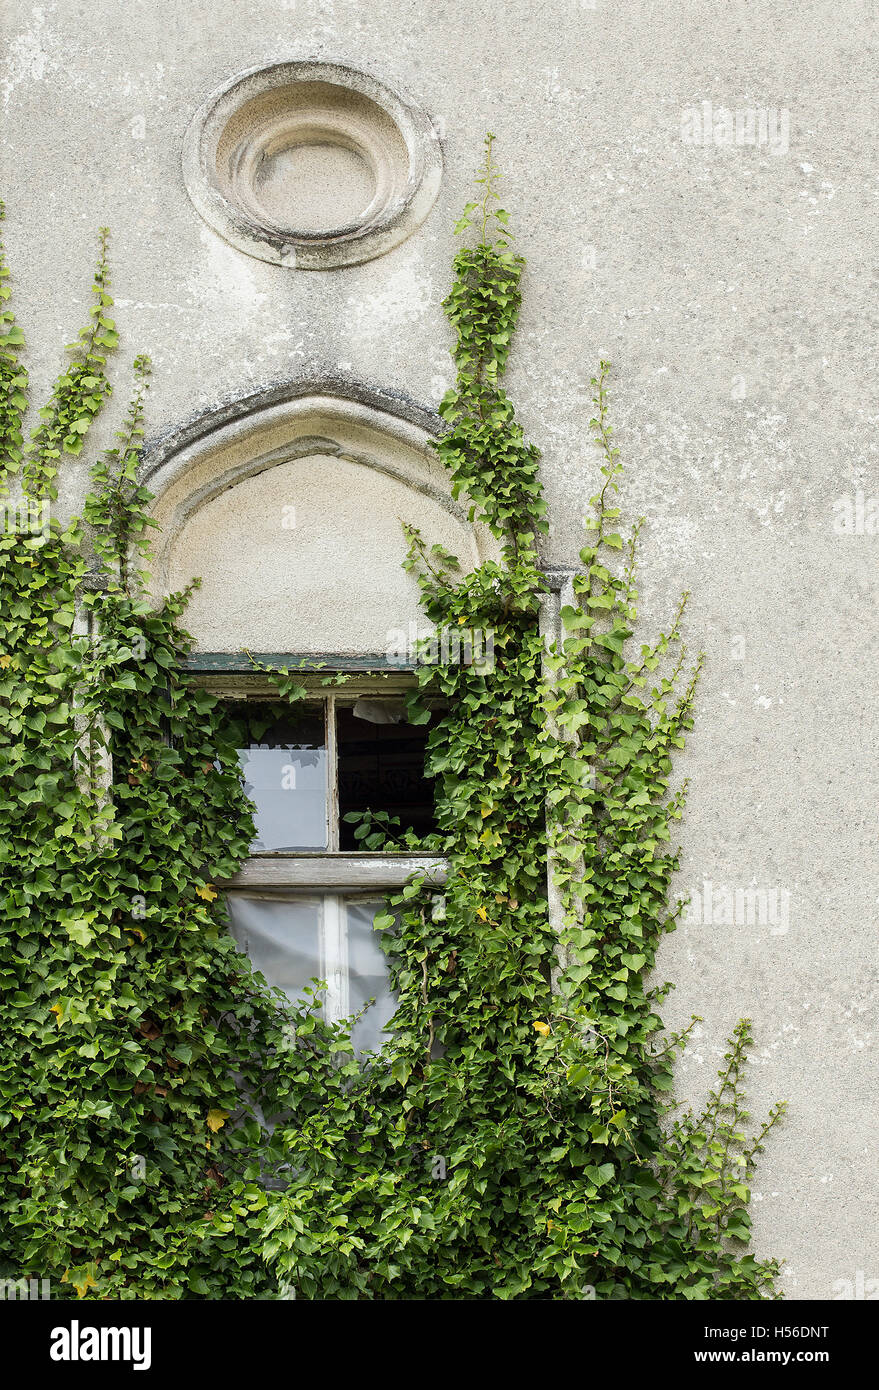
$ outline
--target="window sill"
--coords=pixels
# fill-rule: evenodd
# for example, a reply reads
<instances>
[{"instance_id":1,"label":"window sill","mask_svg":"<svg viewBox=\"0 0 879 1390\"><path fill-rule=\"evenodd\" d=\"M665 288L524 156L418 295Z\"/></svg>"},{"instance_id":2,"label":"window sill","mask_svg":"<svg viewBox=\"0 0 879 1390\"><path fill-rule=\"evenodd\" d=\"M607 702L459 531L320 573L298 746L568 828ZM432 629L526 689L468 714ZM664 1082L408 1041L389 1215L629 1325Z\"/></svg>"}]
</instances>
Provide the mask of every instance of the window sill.
<instances>
[{"instance_id":1,"label":"window sill","mask_svg":"<svg viewBox=\"0 0 879 1390\"><path fill-rule=\"evenodd\" d=\"M333 890L338 888L391 889L403 887L415 873L425 873L431 883L441 887L446 881L448 861L443 857L405 853L362 852L344 852L292 853L278 852L255 856L249 859L235 876L222 882L227 888L260 887L319 889Z\"/></svg>"}]
</instances>

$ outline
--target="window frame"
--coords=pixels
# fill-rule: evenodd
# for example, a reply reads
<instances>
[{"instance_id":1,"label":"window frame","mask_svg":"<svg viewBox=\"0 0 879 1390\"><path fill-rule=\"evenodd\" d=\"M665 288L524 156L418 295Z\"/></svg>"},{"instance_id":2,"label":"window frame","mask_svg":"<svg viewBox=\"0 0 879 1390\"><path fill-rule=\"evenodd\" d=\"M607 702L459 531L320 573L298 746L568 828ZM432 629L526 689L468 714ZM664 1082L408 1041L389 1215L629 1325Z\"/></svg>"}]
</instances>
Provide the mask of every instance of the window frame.
<instances>
[{"instance_id":1,"label":"window frame","mask_svg":"<svg viewBox=\"0 0 879 1390\"><path fill-rule=\"evenodd\" d=\"M319 967L314 978L322 979L326 986L320 1010L328 1023L337 1022L349 1017L351 1012L349 957L349 927L347 917L348 904L376 903L380 890L325 892L309 888L300 891L288 889L265 890L249 887L237 887L232 895L252 899L282 902L292 899L316 904L318 909Z\"/></svg>"},{"instance_id":2,"label":"window frame","mask_svg":"<svg viewBox=\"0 0 879 1390\"><path fill-rule=\"evenodd\" d=\"M442 892L447 878L448 860L443 856L381 851L341 851L338 847L339 833L338 768L335 713L337 689L323 682L342 673L347 677L338 687L346 704L361 698L400 697L418 686L413 669L385 667L383 658L365 658L369 664L361 667L344 657L308 658L293 654L254 654L253 658L207 654L188 658L189 682L217 695L220 700L241 703L279 699L278 687L264 674L254 669L253 662L294 670L310 700L323 701L327 755L327 850L253 852L233 877L216 880L221 892L279 898L292 897L320 899L321 941L325 950L323 918L331 902L340 940L348 935L344 927L345 901L383 898L389 893L403 888L416 874L424 874L429 885ZM326 1018L337 1018L348 997L349 982L337 971L338 979L326 980L327 992L321 1009Z\"/></svg>"},{"instance_id":3,"label":"window frame","mask_svg":"<svg viewBox=\"0 0 879 1390\"><path fill-rule=\"evenodd\" d=\"M424 874L431 885L441 889L447 880L448 864L446 857L402 851L343 851L338 848L339 832L338 768L335 715L336 701L349 705L361 698L392 698L407 694L418 685L413 669L389 665L382 657L353 658L330 655L254 654L253 661L293 670L306 692L306 701L324 701L325 735L327 751L327 850L264 851L251 854L233 877L217 881L221 889L270 889L331 894L400 890L416 874ZM279 699L277 686L244 655L202 654L189 660L189 682L215 694L220 700L241 703ZM337 686L323 684L328 678L346 676Z\"/></svg>"}]
</instances>

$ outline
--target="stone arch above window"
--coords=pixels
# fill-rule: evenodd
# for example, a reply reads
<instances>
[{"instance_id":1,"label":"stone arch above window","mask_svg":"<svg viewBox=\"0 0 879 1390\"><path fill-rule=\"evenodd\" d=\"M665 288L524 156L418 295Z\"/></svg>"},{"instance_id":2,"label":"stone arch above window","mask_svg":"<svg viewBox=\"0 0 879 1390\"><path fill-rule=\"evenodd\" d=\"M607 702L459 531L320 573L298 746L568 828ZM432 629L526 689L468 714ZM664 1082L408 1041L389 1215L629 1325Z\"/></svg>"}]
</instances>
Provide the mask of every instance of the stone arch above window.
<instances>
[{"instance_id":1,"label":"stone arch above window","mask_svg":"<svg viewBox=\"0 0 879 1390\"><path fill-rule=\"evenodd\" d=\"M432 417L415 407L389 408L389 401L374 395L371 400L308 392L246 411L242 416L202 426L196 437L170 445L149 465L144 481L157 494L153 514L161 529L155 542L154 587L157 592L177 591L196 577L203 581L190 600L184 622L202 652L255 652L383 654L416 626L419 636L430 631L420 606L417 580L401 567L406 548L402 522L418 526L428 545L438 544L455 553L466 571L499 553L488 529L468 521L468 502L451 498L446 474L430 446Z\"/></svg>"}]
</instances>

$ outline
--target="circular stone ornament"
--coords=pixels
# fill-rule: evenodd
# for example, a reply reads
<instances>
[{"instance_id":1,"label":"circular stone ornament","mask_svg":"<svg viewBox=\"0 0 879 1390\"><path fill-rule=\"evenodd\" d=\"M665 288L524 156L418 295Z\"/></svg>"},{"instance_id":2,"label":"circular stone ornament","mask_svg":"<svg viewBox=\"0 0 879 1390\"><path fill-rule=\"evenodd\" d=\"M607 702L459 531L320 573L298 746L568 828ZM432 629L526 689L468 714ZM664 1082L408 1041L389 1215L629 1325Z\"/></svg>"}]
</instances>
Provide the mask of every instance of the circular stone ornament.
<instances>
[{"instance_id":1,"label":"circular stone ornament","mask_svg":"<svg viewBox=\"0 0 879 1390\"><path fill-rule=\"evenodd\" d=\"M424 221L436 198L443 173L439 135L425 111L364 72L338 64L292 60L240 74L212 94L193 117L183 143L183 173L188 195L205 221L235 247L255 257L293 269L322 270L363 263L397 246Z\"/></svg>"}]
</instances>

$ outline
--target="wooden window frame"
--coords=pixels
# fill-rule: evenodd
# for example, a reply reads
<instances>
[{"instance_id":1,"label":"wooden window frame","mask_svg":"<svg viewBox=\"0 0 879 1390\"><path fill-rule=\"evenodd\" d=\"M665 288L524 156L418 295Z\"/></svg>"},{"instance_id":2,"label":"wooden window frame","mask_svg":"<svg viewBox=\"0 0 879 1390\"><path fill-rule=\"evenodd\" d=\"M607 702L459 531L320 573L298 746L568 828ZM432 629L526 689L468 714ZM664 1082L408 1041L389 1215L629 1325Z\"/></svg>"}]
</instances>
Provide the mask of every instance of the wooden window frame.
<instances>
[{"instance_id":1,"label":"wooden window frame","mask_svg":"<svg viewBox=\"0 0 879 1390\"><path fill-rule=\"evenodd\" d=\"M374 657L353 658L328 655L315 658L275 653L254 655L254 660L293 670L306 691L306 701L323 701L327 755L327 850L269 851L252 854L233 877L218 882L223 889L285 890L302 893L332 894L361 893L399 890L416 875L424 875L429 884L441 890L447 879L448 861L441 856L402 852L368 851L343 851L339 850L338 775L335 711L338 703L350 705L360 698L400 697L417 686L413 670L392 666ZM189 661L189 681L227 700L241 703L278 699L277 686L264 674L258 671L247 657L204 654ZM346 676L338 688L323 683L337 674Z\"/></svg>"}]
</instances>

